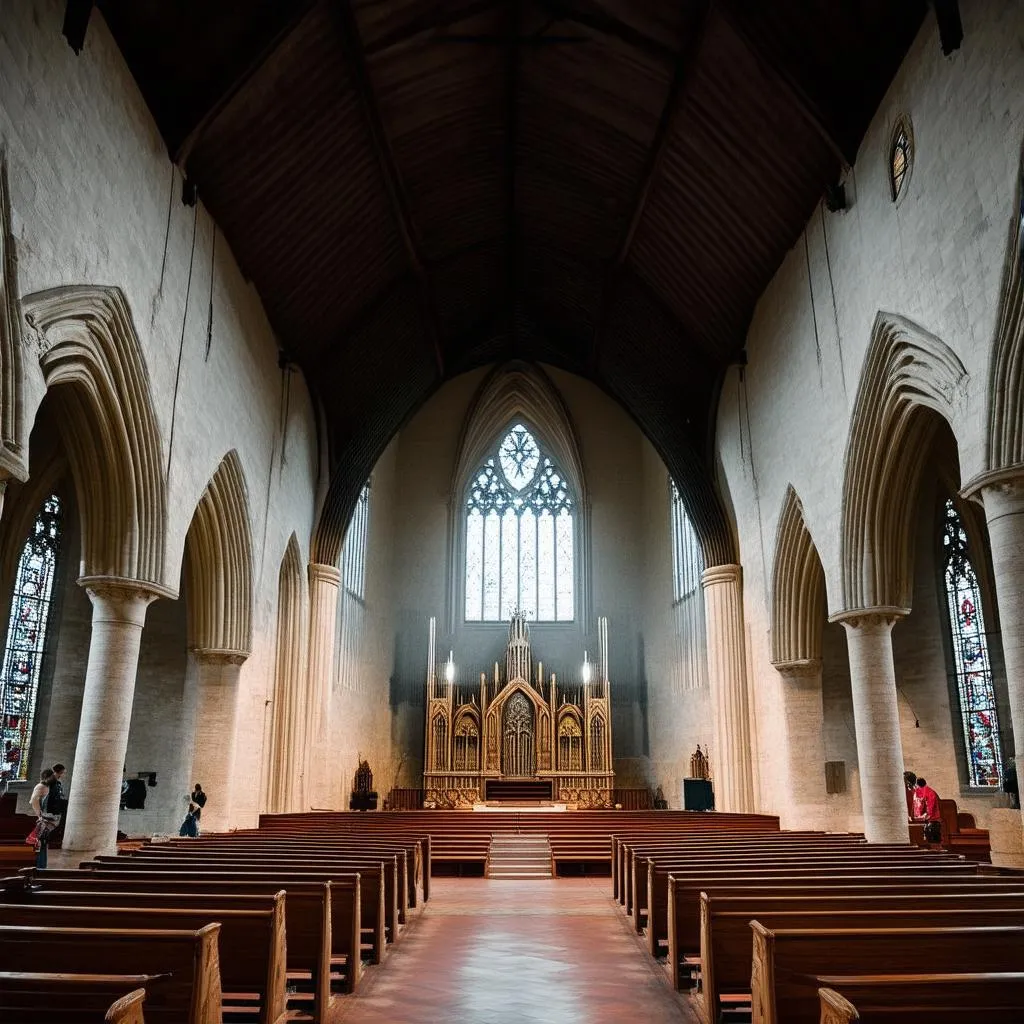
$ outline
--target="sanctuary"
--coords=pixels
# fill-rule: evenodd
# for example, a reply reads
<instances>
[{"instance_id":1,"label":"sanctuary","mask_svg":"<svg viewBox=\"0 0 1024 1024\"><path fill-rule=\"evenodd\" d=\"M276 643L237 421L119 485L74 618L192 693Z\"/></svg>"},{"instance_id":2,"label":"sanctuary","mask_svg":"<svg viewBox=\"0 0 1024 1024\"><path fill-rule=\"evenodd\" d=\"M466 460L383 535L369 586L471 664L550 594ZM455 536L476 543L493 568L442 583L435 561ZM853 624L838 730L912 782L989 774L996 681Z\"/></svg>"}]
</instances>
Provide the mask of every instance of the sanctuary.
<instances>
[{"instance_id":1,"label":"sanctuary","mask_svg":"<svg viewBox=\"0 0 1024 1024\"><path fill-rule=\"evenodd\" d=\"M469 808L480 802L554 801L585 809L612 808L614 783L608 669L608 619L598 618L598 661L591 664L585 651L581 687L560 685L554 672L545 681L542 661L533 662L529 624L524 613L516 611L510 621L503 675L496 661L490 691L486 672L480 672L478 688L456 686L453 655L441 667L436 660L435 618L430 621L424 754L425 807L446 809Z\"/></svg>"}]
</instances>

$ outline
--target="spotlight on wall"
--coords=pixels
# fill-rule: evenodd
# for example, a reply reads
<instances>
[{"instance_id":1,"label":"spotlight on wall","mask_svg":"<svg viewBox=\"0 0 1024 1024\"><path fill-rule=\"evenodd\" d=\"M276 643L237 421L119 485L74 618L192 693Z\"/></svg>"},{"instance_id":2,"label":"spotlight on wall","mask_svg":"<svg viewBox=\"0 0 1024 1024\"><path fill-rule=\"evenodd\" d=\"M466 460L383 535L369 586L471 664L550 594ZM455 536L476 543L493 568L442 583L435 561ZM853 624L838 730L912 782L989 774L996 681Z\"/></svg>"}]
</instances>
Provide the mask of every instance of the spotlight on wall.
<instances>
[{"instance_id":1,"label":"spotlight on wall","mask_svg":"<svg viewBox=\"0 0 1024 1024\"><path fill-rule=\"evenodd\" d=\"M846 200L845 185L841 183L837 183L826 187L824 195L826 207L830 212L839 212L844 211L847 207Z\"/></svg>"},{"instance_id":2,"label":"spotlight on wall","mask_svg":"<svg viewBox=\"0 0 1024 1024\"><path fill-rule=\"evenodd\" d=\"M445 665L444 675L447 682L452 683L455 676L455 668L453 660L453 652L450 650L449 657Z\"/></svg>"},{"instance_id":3,"label":"spotlight on wall","mask_svg":"<svg viewBox=\"0 0 1024 1024\"><path fill-rule=\"evenodd\" d=\"M585 650L585 657L581 672L583 684L587 685L590 683L592 671L587 652Z\"/></svg>"}]
</instances>

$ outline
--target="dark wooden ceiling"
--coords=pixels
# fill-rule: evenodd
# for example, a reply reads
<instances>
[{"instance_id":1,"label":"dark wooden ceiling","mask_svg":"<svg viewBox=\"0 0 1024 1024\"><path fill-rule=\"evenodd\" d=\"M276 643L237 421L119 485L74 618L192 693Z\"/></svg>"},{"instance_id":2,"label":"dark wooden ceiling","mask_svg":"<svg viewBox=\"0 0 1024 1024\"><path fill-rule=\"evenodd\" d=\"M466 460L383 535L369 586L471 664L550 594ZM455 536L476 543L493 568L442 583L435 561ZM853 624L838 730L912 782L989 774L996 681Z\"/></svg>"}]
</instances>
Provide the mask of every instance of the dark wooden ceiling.
<instances>
[{"instance_id":1,"label":"dark wooden ceiling","mask_svg":"<svg viewBox=\"0 0 1024 1024\"><path fill-rule=\"evenodd\" d=\"M443 380L477 365L511 357L546 361L590 378L622 402L655 444L687 496L711 562L732 557L732 541L710 482L710 440L718 382L742 348L752 308L828 187L854 158L863 133L926 14L923 0L320 0L99 0L104 14L176 160L195 185L261 295L285 351L302 366L327 411L334 474L317 557L331 558L360 485L390 438Z\"/></svg>"}]
</instances>

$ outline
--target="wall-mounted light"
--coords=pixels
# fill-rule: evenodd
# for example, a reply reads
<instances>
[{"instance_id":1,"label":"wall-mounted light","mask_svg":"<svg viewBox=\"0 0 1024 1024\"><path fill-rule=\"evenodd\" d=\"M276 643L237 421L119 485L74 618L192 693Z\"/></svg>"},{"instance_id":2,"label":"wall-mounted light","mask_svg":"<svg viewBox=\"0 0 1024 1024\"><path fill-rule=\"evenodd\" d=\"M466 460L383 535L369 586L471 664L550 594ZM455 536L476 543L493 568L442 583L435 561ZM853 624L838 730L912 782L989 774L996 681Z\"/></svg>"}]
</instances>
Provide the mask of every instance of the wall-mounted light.
<instances>
[{"instance_id":1,"label":"wall-mounted light","mask_svg":"<svg viewBox=\"0 0 1024 1024\"><path fill-rule=\"evenodd\" d=\"M591 679L591 664L589 661L588 654L585 650L585 657L581 672L582 672L582 678L584 685L588 685Z\"/></svg>"},{"instance_id":2,"label":"wall-mounted light","mask_svg":"<svg viewBox=\"0 0 1024 1024\"><path fill-rule=\"evenodd\" d=\"M449 658L446 663L444 671L444 675L446 680L449 684L453 682L455 675L455 668L453 660L453 651L449 651Z\"/></svg>"}]
</instances>

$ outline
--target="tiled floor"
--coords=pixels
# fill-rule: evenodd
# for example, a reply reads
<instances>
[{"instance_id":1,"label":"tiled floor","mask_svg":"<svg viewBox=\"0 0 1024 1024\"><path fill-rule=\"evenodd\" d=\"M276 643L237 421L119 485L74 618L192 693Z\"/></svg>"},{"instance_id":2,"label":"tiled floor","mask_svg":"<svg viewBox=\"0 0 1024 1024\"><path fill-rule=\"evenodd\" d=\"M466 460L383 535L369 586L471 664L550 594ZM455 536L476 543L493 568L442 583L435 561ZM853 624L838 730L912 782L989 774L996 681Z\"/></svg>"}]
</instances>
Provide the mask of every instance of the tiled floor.
<instances>
[{"instance_id":1,"label":"tiled floor","mask_svg":"<svg viewBox=\"0 0 1024 1024\"><path fill-rule=\"evenodd\" d=\"M432 881L431 899L382 964L368 971L357 994L342 999L337 1024L536 1024L675 1024L697 1022L687 996L673 994L661 968L652 961L611 897L609 879L561 879L530 881L440 878Z\"/></svg>"}]
</instances>

